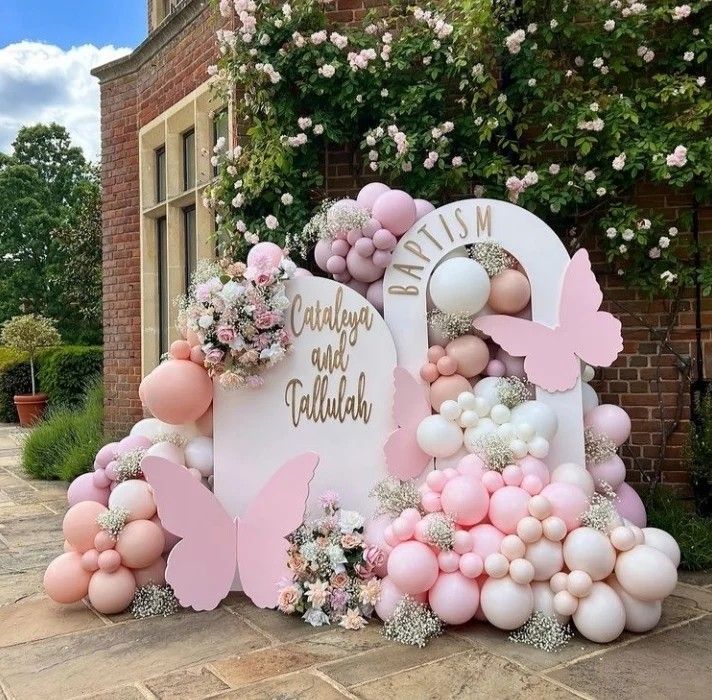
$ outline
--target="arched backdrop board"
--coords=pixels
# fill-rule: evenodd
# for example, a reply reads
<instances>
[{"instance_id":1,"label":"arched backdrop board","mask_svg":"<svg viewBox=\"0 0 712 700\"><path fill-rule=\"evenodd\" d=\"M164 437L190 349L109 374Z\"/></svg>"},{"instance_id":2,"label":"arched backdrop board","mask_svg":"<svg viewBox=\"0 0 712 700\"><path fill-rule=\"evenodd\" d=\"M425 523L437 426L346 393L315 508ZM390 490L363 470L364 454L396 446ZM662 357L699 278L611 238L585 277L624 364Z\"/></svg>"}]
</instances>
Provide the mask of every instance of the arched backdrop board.
<instances>
[{"instance_id":1,"label":"arched backdrop board","mask_svg":"<svg viewBox=\"0 0 712 700\"><path fill-rule=\"evenodd\" d=\"M530 281L532 292L532 320L553 327L558 325L559 304L564 275L570 259L565 247L553 230L539 218L526 210L510 203L487 199L471 199L451 203L433 211L418 221L399 241L384 279L384 316L394 338L399 364L418 379L428 345L427 317L427 290L430 276L441 259L461 247L492 238L520 262ZM584 466L584 446L581 383L580 377L570 391L551 393L536 387L536 398L551 407L558 417L558 431L551 443L547 462L551 467L567 461Z\"/></svg>"}]
</instances>

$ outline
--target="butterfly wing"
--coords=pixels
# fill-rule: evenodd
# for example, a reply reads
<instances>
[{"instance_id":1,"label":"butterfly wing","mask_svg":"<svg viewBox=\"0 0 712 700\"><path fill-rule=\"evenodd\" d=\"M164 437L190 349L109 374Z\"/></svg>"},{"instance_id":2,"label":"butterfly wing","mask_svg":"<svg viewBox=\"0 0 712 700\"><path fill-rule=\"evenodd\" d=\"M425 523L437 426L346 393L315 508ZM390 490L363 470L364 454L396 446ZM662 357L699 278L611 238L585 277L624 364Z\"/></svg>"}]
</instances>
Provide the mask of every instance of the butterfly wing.
<instances>
[{"instance_id":1,"label":"butterfly wing","mask_svg":"<svg viewBox=\"0 0 712 700\"><path fill-rule=\"evenodd\" d=\"M587 251L581 248L574 255L567 269L562 289L559 317L561 327L571 339L576 353L581 359L595 366L610 366L623 348L621 330L621 322L610 313L598 311L604 297L593 273Z\"/></svg>"},{"instance_id":2,"label":"butterfly wing","mask_svg":"<svg viewBox=\"0 0 712 700\"><path fill-rule=\"evenodd\" d=\"M166 572L166 581L172 586L181 605L199 610L212 610L229 592L236 572L236 534L235 525L213 493L191 475L186 468L159 457L148 456L142 460L141 468L154 493L159 517L164 528L182 539L169 554Z\"/></svg>"},{"instance_id":3,"label":"butterfly wing","mask_svg":"<svg viewBox=\"0 0 712 700\"><path fill-rule=\"evenodd\" d=\"M277 584L281 579L292 577L287 565L287 552L289 545L285 537L302 524L309 494L309 486L320 458L314 453L306 453L288 461L274 474L237 523L237 551L239 576L244 591L258 607L266 608L275 607L277 603Z\"/></svg>"},{"instance_id":4,"label":"butterfly wing","mask_svg":"<svg viewBox=\"0 0 712 700\"><path fill-rule=\"evenodd\" d=\"M427 394L424 389L406 369L397 366L394 371L394 420L399 427L389 436L384 446L384 451L389 473L395 477L404 480L415 478L420 475L430 461L431 457L421 450L416 441L416 430L421 421L432 413Z\"/></svg>"},{"instance_id":5,"label":"butterfly wing","mask_svg":"<svg viewBox=\"0 0 712 700\"><path fill-rule=\"evenodd\" d=\"M489 336L511 355L525 358L524 367L528 379L534 384L548 391L562 391L572 388L575 384L580 372L580 366L567 335L556 329L528 320L505 315L490 315L475 319L474 327Z\"/></svg>"}]
</instances>

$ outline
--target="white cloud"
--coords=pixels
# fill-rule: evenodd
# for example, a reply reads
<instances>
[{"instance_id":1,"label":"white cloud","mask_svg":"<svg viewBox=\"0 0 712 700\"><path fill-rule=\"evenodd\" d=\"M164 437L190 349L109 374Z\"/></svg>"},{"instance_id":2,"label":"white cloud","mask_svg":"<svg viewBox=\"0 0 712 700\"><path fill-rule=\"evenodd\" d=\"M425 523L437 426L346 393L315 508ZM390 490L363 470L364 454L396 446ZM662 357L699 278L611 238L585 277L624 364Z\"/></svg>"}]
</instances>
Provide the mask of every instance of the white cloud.
<instances>
[{"instance_id":1,"label":"white cloud","mask_svg":"<svg viewBox=\"0 0 712 700\"><path fill-rule=\"evenodd\" d=\"M111 46L99 47L92 45L83 45L65 50L53 45L28 41L23 41L0 48L0 151L9 153L16 133L21 126L54 121L65 126L70 133L74 144L83 148L87 159L98 161L100 154L100 113L98 80L89 74L92 68L111 61L129 53L130 49Z\"/></svg>"}]
</instances>

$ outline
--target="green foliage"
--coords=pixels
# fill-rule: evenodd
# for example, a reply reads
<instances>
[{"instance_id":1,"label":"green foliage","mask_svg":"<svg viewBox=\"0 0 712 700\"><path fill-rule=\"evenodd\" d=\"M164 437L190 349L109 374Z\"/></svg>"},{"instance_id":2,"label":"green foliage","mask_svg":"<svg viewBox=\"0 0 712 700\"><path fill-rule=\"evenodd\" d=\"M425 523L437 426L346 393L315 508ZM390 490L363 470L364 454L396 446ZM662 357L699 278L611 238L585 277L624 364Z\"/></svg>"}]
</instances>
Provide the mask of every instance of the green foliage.
<instances>
[{"instance_id":1,"label":"green foliage","mask_svg":"<svg viewBox=\"0 0 712 700\"><path fill-rule=\"evenodd\" d=\"M39 479L57 479L69 481L92 469L95 456L103 443L102 419L103 415L103 386L97 382L89 391L82 407L73 410L63 407L51 410L48 416L35 427L25 440L22 451L22 467L32 476Z\"/></svg>"},{"instance_id":2,"label":"green foliage","mask_svg":"<svg viewBox=\"0 0 712 700\"><path fill-rule=\"evenodd\" d=\"M712 518L700 516L687 510L684 505L674 493L658 487L646 505L649 526L664 530L674 537L681 549L681 567L690 570L703 570L712 569Z\"/></svg>"},{"instance_id":3,"label":"green foliage","mask_svg":"<svg viewBox=\"0 0 712 700\"><path fill-rule=\"evenodd\" d=\"M687 452L690 476L697 512L703 516L712 516L712 394L708 394L702 398L697 416L698 422L693 422L688 439Z\"/></svg>"},{"instance_id":4,"label":"green foliage","mask_svg":"<svg viewBox=\"0 0 712 700\"><path fill-rule=\"evenodd\" d=\"M52 353L48 354L42 361L39 373L39 382L43 392L47 394L51 405L73 407L79 405L87 392L87 387L101 375L103 364L103 351L101 347L89 346L65 346Z\"/></svg>"},{"instance_id":5,"label":"green foliage","mask_svg":"<svg viewBox=\"0 0 712 700\"><path fill-rule=\"evenodd\" d=\"M14 396L30 394L32 390L29 362L28 358L19 354L15 359L9 359L4 363L0 365L0 423L12 423L17 422L17 413L14 403Z\"/></svg>"}]
</instances>

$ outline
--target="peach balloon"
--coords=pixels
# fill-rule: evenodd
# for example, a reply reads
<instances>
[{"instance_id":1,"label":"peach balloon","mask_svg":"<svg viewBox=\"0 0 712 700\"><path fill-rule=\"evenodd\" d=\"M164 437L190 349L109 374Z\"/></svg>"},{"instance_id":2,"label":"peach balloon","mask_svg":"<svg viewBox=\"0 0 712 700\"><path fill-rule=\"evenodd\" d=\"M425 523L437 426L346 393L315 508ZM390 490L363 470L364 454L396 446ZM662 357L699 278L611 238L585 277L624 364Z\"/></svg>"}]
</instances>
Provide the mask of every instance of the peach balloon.
<instances>
[{"instance_id":1,"label":"peach balloon","mask_svg":"<svg viewBox=\"0 0 712 700\"><path fill-rule=\"evenodd\" d=\"M86 572L92 573L99 568L99 552L95 549L90 549L85 552L82 556L82 566Z\"/></svg>"},{"instance_id":2,"label":"peach balloon","mask_svg":"<svg viewBox=\"0 0 712 700\"><path fill-rule=\"evenodd\" d=\"M193 422L202 416L211 404L213 391L212 382L205 370L189 360L171 360L163 363L154 369L145 388L146 406L156 418L169 424L176 425Z\"/></svg>"},{"instance_id":3,"label":"peach balloon","mask_svg":"<svg viewBox=\"0 0 712 700\"><path fill-rule=\"evenodd\" d=\"M471 391L472 387L469 381L461 375L456 373L450 376L442 376L433 383L430 388L430 397L431 405L434 410L438 411L443 402L447 400L456 400L460 393Z\"/></svg>"},{"instance_id":4,"label":"peach balloon","mask_svg":"<svg viewBox=\"0 0 712 700\"><path fill-rule=\"evenodd\" d=\"M488 621L496 627L506 630L512 630L523 625L532 613L534 606L534 597L530 585L516 583L509 575L499 579L489 578L482 588L480 596L481 607Z\"/></svg>"},{"instance_id":5,"label":"peach balloon","mask_svg":"<svg viewBox=\"0 0 712 700\"><path fill-rule=\"evenodd\" d=\"M580 525L580 517L588 508L589 502L585 494L579 487L563 482L557 482L545 486L540 495L548 499L552 508L552 514L562 519L565 523L569 532Z\"/></svg>"},{"instance_id":6,"label":"peach balloon","mask_svg":"<svg viewBox=\"0 0 712 700\"><path fill-rule=\"evenodd\" d=\"M200 346L193 346L191 349L189 359L196 364L202 367L204 366L205 354Z\"/></svg>"},{"instance_id":7,"label":"peach balloon","mask_svg":"<svg viewBox=\"0 0 712 700\"><path fill-rule=\"evenodd\" d=\"M494 312L504 314L517 314L527 306L531 297L531 289L528 279L522 272L512 269L507 269L491 278L490 285L490 293L488 304Z\"/></svg>"},{"instance_id":8,"label":"peach balloon","mask_svg":"<svg viewBox=\"0 0 712 700\"><path fill-rule=\"evenodd\" d=\"M82 555L76 552L67 552L57 557L50 563L45 572L43 581L45 592L54 602L66 604L77 602L86 596L92 574L84 569L82 565Z\"/></svg>"},{"instance_id":9,"label":"peach balloon","mask_svg":"<svg viewBox=\"0 0 712 700\"><path fill-rule=\"evenodd\" d=\"M490 359L488 347L483 340L473 335L463 335L451 341L446 347L447 356L456 362L456 371L466 378L472 378L482 373L487 366Z\"/></svg>"},{"instance_id":10,"label":"peach balloon","mask_svg":"<svg viewBox=\"0 0 712 700\"><path fill-rule=\"evenodd\" d=\"M133 574L127 568L120 566L115 572L98 571L93 575L89 584L88 596L91 604L97 611L103 614L116 614L121 612L129 606L135 594L136 584Z\"/></svg>"},{"instance_id":11,"label":"peach balloon","mask_svg":"<svg viewBox=\"0 0 712 700\"><path fill-rule=\"evenodd\" d=\"M115 541L111 535L106 531L102 530L98 532L94 539L94 547L99 553L109 550L113 549L115 545Z\"/></svg>"},{"instance_id":12,"label":"peach balloon","mask_svg":"<svg viewBox=\"0 0 712 700\"><path fill-rule=\"evenodd\" d=\"M191 345L185 340L177 340L172 343L170 347L170 354L174 359L183 360L190 359L191 353Z\"/></svg>"},{"instance_id":13,"label":"peach balloon","mask_svg":"<svg viewBox=\"0 0 712 700\"><path fill-rule=\"evenodd\" d=\"M137 587L139 587L150 584L161 585L165 584L165 578L166 560L160 556L157 560L147 567L133 571Z\"/></svg>"},{"instance_id":14,"label":"peach balloon","mask_svg":"<svg viewBox=\"0 0 712 700\"><path fill-rule=\"evenodd\" d=\"M150 485L143 480L131 479L118 484L111 494L109 500L110 507L124 508L130 512L126 520L129 521L152 518L156 513L156 507Z\"/></svg>"},{"instance_id":15,"label":"peach balloon","mask_svg":"<svg viewBox=\"0 0 712 700\"><path fill-rule=\"evenodd\" d=\"M86 552L94 547L94 539L101 529L97 522L97 517L107 511L106 507L94 501L83 501L71 507L65 515L63 522L63 532L66 540L80 553Z\"/></svg>"},{"instance_id":16,"label":"peach balloon","mask_svg":"<svg viewBox=\"0 0 712 700\"><path fill-rule=\"evenodd\" d=\"M165 529L162 524L157 514L150 520L160 527L163 533L165 542L164 547L162 554L166 554L170 552L173 548L180 540L181 538L177 536Z\"/></svg>"},{"instance_id":17,"label":"peach balloon","mask_svg":"<svg viewBox=\"0 0 712 700\"><path fill-rule=\"evenodd\" d=\"M147 567L162 554L165 542L162 530L157 524L149 520L136 520L126 524L118 536L115 549L121 555L123 564L131 569L139 569Z\"/></svg>"},{"instance_id":18,"label":"peach balloon","mask_svg":"<svg viewBox=\"0 0 712 700\"><path fill-rule=\"evenodd\" d=\"M115 549L110 549L101 553L98 558L98 568L105 572L112 573L116 571L121 565L121 556Z\"/></svg>"},{"instance_id":19,"label":"peach balloon","mask_svg":"<svg viewBox=\"0 0 712 700\"><path fill-rule=\"evenodd\" d=\"M187 341L192 347L202 345L199 336L191 329L187 330L186 339Z\"/></svg>"}]
</instances>

